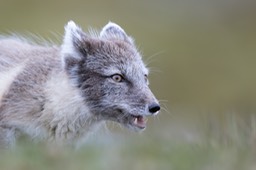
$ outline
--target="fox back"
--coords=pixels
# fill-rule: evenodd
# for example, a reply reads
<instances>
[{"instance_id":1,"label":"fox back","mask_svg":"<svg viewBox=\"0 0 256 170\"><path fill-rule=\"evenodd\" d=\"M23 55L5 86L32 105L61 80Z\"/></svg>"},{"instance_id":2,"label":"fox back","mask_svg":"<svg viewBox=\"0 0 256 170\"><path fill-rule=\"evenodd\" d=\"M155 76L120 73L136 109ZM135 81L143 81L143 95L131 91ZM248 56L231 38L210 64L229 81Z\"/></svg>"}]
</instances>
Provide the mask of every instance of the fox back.
<instances>
[{"instance_id":1,"label":"fox back","mask_svg":"<svg viewBox=\"0 0 256 170\"><path fill-rule=\"evenodd\" d=\"M17 137L21 134L26 134L30 136L34 139L44 139L62 144L65 143L71 144L80 141L97 126L106 121L113 121L121 124L131 129L138 131L145 129L146 125L145 116L156 115L160 109L158 102L148 87L148 70L145 66L132 38L128 36L122 28L116 24L110 22L103 28L99 34L87 34L72 21L66 25L63 42L61 46L42 46L35 44L16 38L4 38L0 39L0 146L10 146L14 144Z\"/></svg>"}]
</instances>

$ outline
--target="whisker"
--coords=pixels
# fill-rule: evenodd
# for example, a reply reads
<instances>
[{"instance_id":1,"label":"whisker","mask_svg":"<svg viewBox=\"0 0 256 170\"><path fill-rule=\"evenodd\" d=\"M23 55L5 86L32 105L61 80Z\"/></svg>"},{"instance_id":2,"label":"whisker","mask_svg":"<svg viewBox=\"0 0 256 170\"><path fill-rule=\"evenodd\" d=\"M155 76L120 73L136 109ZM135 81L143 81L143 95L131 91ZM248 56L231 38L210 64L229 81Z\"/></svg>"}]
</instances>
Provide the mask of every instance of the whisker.
<instances>
[{"instance_id":1,"label":"whisker","mask_svg":"<svg viewBox=\"0 0 256 170\"><path fill-rule=\"evenodd\" d=\"M168 103L170 101L162 99L158 99L159 102L162 103Z\"/></svg>"},{"instance_id":2,"label":"whisker","mask_svg":"<svg viewBox=\"0 0 256 170\"><path fill-rule=\"evenodd\" d=\"M115 128L115 123L112 121L110 121L106 124L107 128L107 133L111 133L109 132Z\"/></svg>"},{"instance_id":3,"label":"whisker","mask_svg":"<svg viewBox=\"0 0 256 170\"><path fill-rule=\"evenodd\" d=\"M159 74L164 72L157 67L148 67L150 74Z\"/></svg>"},{"instance_id":4,"label":"whisker","mask_svg":"<svg viewBox=\"0 0 256 170\"><path fill-rule=\"evenodd\" d=\"M162 51L157 52L147 57L146 56L145 62L146 66L147 66L155 60L153 60L156 56L160 56L159 55L164 53L163 49Z\"/></svg>"}]
</instances>

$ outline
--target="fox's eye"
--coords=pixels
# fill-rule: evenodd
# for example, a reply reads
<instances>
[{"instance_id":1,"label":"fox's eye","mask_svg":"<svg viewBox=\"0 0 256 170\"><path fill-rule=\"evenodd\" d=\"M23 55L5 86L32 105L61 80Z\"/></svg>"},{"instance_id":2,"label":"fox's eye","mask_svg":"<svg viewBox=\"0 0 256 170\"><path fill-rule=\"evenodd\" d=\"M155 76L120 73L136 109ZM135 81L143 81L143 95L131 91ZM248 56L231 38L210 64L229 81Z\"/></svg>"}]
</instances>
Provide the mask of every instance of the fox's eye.
<instances>
[{"instance_id":1,"label":"fox's eye","mask_svg":"<svg viewBox=\"0 0 256 170\"><path fill-rule=\"evenodd\" d=\"M122 82L123 80L123 79L122 75L118 74L114 74L114 76L113 74L111 78L116 82Z\"/></svg>"},{"instance_id":2,"label":"fox's eye","mask_svg":"<svg viewBox=\"0 0 256 170\"><path fill-rule=\"evenodd\" d=\"M145 74L145 76L144 74L145 82L149 83L148 82L148 75Z\"/></svg>"}]
</instances>

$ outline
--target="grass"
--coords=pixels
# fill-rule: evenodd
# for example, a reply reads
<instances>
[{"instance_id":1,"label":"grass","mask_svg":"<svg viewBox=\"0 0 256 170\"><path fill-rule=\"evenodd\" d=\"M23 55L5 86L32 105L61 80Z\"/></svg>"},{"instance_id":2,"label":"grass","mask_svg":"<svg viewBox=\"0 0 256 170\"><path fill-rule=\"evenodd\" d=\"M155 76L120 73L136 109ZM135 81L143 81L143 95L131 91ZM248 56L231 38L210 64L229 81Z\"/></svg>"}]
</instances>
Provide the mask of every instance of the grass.
<instances>
[{"instance_id":1,"label":"grass","mask_svg":"<svg viewBox=\"0 0 256 170\"><path fill-rule=\"evenodd\" d=\"M255 153L247 148L226 147L201 146L184 142L178 143L174 143L166 141L155 145L148 143L126 143L117 147L113 146L106 146L88 145L76 152L68 150L55 151L40 147L23 146L24 148L11 153L7 153L1 156L0 166L1 164L1 170L28 170L37 169L60 170L67 169L65 170L82 169L103 169L107 170L114 169L132 169L137 170L144 169L155 170L159 169L168 170L172 169L177 170L206 170L204 169L212 170L216 169L231 170L241 170L252 169L256 166L253 159L255 157Z\"/></svg>"},{"instance_id":2,"label":"grass","mask_svg":"<svg viewBox=\"0 0 256 170\"><path fill-rule=\"evenodd\" d=\"M195 120L186 120L173 117L173 122L164 123L162 126L169 126L169 129L157 130L151 127L145 132L140 134L129 132L128 133L124 130L115 132L108 134L100 132L95 134L84 146L78 149L66 148L52 148L43 144L34 144L25 139L19 142L17 148L12 151L2 152L0 158L0 170L30 170L37 169L58 170L91 169L98 170L102 169L107 170L118 169L129 170L127 169L139 170L143 169L152 170L217 170L252 170L256 168L256 162L255 164L256 155L254 135L255 129L253 129L255 125L252 123L245 124L249 127L245 127L243 123L246 120L241 120L239 116L227 114L226 120L222 120L225 126L220 125L221 119L218 119L218 123L215 122L212 116L208 119L203 119L199 115L197 118L203 120L199 125ZM175 134L166 135L166 133L172 133L171 128L180 133L186 133L194 136L197 140L189 140L185 136L181 137L175 137ZM170 127L168 123L173 123L174 125ZM193 132L193 129L202 129ZM214 125L219 129L213 129ZM256 117L252 116L251 120Z\"/></svg>"}]
</instances>

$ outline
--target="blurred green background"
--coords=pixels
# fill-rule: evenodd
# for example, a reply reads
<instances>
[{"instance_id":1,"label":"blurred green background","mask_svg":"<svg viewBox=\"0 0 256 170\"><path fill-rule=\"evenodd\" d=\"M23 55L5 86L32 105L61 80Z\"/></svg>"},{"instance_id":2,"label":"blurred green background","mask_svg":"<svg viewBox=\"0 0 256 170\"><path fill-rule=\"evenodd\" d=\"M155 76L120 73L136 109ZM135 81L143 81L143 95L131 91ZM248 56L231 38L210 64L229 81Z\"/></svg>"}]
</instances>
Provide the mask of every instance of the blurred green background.
<instances>
[{"instance_id":1,"label":"blurred green background","mask_svg":"<svg viewBox=\"0 0 256 170\"><path fill-rule=\"evenodd\" d=\"M60 45L62 38L64 25L70 20L74 20L86 32L90 27L100 29L109 21L117 22L128 34L134 37L139 48L143 52L144 60L151 69L150 86L162 104L162 111L159 116L150 119L146 131L140 134L132 132L111 123L108 128L94 134L83 147L77 150L66 150L50 149L42 144L32 144L26 139L20 141L17 149L13 152L0 154L0 170L65 169L136 169L201 170L251 170L256 169L256 80L256 0L161 0L157 1L149 0L132 0L128 1L118 0L99 1L75 0L71 1L55 0L0 0L0 33L5 35L16 33L27 36L36 35Z\"/></svg>"}]
</instances>

